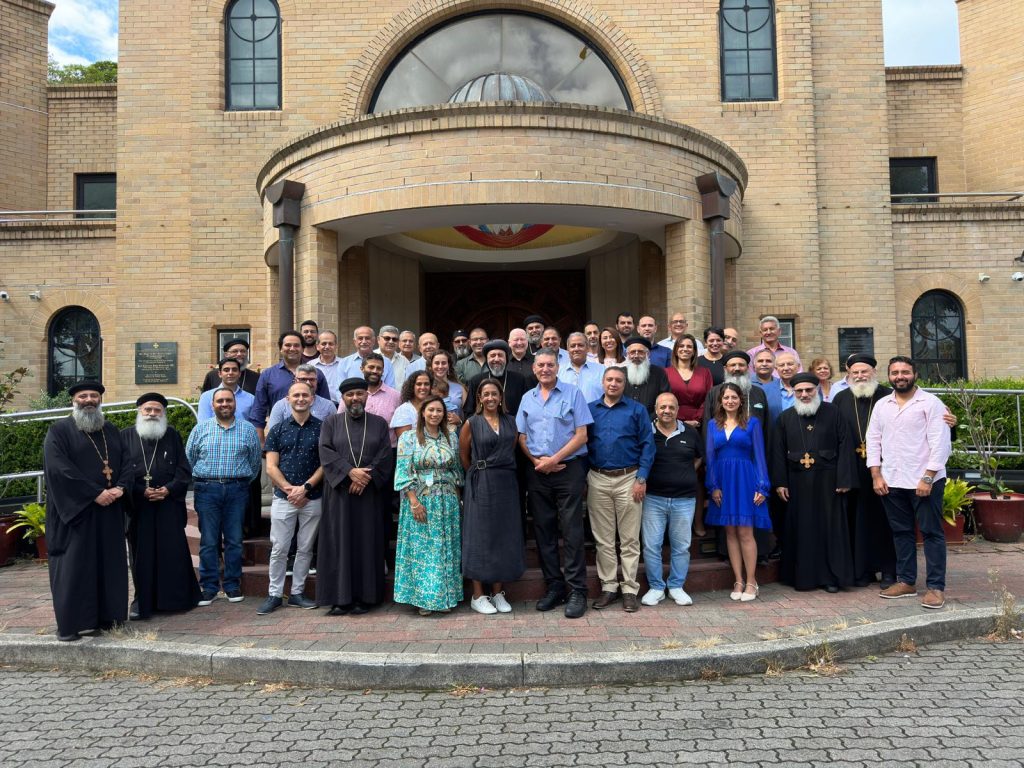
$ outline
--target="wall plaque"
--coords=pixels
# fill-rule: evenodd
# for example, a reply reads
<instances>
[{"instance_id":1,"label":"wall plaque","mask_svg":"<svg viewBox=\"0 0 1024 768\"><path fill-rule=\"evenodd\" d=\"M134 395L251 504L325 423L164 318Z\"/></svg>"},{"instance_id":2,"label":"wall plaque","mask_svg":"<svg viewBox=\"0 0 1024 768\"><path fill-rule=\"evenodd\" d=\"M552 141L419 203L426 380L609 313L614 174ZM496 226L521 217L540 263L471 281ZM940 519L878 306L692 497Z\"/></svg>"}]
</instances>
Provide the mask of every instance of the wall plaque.
<instances>
[{"instance_id":1,"label":"wall plaque","mask_svg":"<svg viewBox=\"0 0 1024 768\"><path fill-rule=\"evenodd\" d=\"M178 384L177 342L140 342L135 344L135 385L163 384Z\"/></svg>"},{"instance_id":2,"label":"wall plaque","mask_svg":"<svg viewBox=\"0 0 1024 768\"><path fill-rule=\"evenodd\" d=\"M874 356L874 350L873 327L840 327L838 331L839 365L841 371L846 371L846 360L851 354L864 353Z\"/></svg>"}]
</instances>

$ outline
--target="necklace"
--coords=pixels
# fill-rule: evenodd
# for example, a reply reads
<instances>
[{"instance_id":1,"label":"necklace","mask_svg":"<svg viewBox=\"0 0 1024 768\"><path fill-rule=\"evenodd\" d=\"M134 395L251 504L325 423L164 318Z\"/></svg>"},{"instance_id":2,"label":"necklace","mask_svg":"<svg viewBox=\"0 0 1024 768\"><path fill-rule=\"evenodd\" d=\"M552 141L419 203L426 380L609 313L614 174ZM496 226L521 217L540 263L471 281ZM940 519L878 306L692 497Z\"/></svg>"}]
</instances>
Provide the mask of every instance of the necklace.
<instances>
[{"instance_id":1,"label":"necklace","mask_svg":"<svg viewBox=\"0 0 1024 768\"><path fill-rule=\"evenodd\" d=\"M815 460L807 448L804 430L800 430L801 440L801 445L804 449L803 457L798 461L803 466L805 470L810 469L815 462ZM814 425L810 423L806 425L806 431L813 434ZM811 444L811 449L813 450L815 446Z\"/></svg>"},{"instance_id":2,"label":"necklace","mask_svg":"<svg viewBox=\"0 0 1024 768\"><path fill-rule=\"evenodd\" d=\"M358 459L355 455L350 433L349 424L349 418L346 414L345 423L346 435L349 448L353 463L356 468L360 468L363 457L365 445L367 426L367 419L363 416L364 424L360 453Z\"/></svg>"},{"instance_id":3,"label":"necklace","mask_svg":"<svg viewBox=\"0 0 1024 768\"><path fill-rule=\"evenodd\" d=\"M113 471L109 464L109 451L105 435L105 431L101 428L101 436L103 437L104 453L100 453L98 445L93 439L90 433L83 433L86 435L96 451L104 466L102 472L106 478L108 489L112 484Z\"/></svg>"},{"instance_id":4,"label":"necklace","mask_svg":"<svg viewBox=\"0 0 1024 768\"><path fill-rule=\"evenodd\" d=\"M159 441L156 441L154 447L152 456L147 463L146 458L144 444L142 437L139 434L139 439L145 471L144 479L148 490L151 487L150 482L152 478L151 471L154 463Z\"/></svg>"},{"instance_id":5,"label":"necklace","mask_svg":"<svg viewBox=\"0 0 1024 768\"><path fill-rule=\"evenodd\" d=\"M856 423L858 428L858 432L859 444L855 451L862 459L866 459L867 452L866 449L866 442L864 436L864 430L867 423L869 423L874 405L876 401L872 398L869 402L867 411L867 415L864 426L861 424L857 402L859 398L855 397L851 399Z\"/></svg>"}]
</instances>

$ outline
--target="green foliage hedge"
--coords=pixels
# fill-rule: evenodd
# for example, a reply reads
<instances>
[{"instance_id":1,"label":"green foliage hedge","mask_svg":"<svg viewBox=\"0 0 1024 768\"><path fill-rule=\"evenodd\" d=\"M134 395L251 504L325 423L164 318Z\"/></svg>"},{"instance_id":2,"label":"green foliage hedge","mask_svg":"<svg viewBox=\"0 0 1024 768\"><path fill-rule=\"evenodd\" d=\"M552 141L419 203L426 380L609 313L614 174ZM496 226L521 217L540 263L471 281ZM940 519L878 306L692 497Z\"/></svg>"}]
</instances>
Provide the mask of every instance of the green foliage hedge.
<instances>
[{"instance_id":1,"label":"green foliage hedge","mask_svg":"<svg viewBox=\"0 0 1024 768\"><path fill-rule=\"evenodd\" d=\"M13 423L0 418L0 475L41 470L43 466L43 440L52 421L40 421ZM185 441L197 422L190 410L182 406L175 407L171 405L168 410L168 423L176 429ZM36 488L35 480L0 482L0 498L34 495ZM134 425L136 411L118 413L107 413L107 419L119 429Z\"/></svg>"},{"instance_id":2,"label":"green foliage hedge","mask_svg":"<svg viewBox=\"0 0 1024 768\"><path fill-rule=\"evenodd\" d=\"M1013 395L978 396L977 410L983 419L990 422L1000 418L1004 436L1000 443L1016 448L1020 443L1020 431L1018 426L1016 397ZM948 468L961 469L978 469L974 457L967 454L966 450L969 446L964 443L966 431L958 429L958 435L953 445L953 455L948 464ZM971 380L970 386L977 389L1024 390L1024 379L994 378L993 379ZM999 466L1001 470L1024 469L1024 457L1000 457ZM963 409L956 403L954 396L946 394L938 394L962 424L964 417ZM921 381L922 387L951 388L948 384Z\"/></svg>"}]
</instances>

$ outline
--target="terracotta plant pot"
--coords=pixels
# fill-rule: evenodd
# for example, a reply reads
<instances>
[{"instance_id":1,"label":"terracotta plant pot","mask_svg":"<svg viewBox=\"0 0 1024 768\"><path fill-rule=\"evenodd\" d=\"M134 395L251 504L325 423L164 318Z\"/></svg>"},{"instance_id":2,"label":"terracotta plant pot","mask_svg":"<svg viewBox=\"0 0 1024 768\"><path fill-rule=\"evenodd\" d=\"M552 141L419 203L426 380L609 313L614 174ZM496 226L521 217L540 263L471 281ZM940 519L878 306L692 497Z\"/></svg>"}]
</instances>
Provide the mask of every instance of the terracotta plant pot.
<instances>
[{"instance_id":1,"label":"terracotta plant pot","mask_svg":"<svg viewBox=\"0 0 1024 768\"><path fill-rule=\"evenodd\" d=\"M966 519L963 514L958 514L955 519L955 523L951 525L944 520L946 519L940 519L946 542L949 544L963 544L965 540L964 534L964 530ZM923 544L923 538L919 528L915 521L915 531L917 544Z\"/></svg>"},{"instance_id":2,"label":"terracotta plant pot","mask_svg":"<svg viewBox=\"0 0 1024 768\"><path fill-rule=\"evenodd\" d=\"M974 512L979 531L986 540L1004 543L1014 543L1020 540L1024 525L1024 494L1014 493L1007 497L992 499L988 493L974 494Z\"/></svg>"},{"instance_id":3,"label":"terracotta plant pot","mask_svg":"<svg viewBox=\"0 0 1024 768\"><path fill-rule=\"evenodd\" d=\"M17 531L13 534L8 534L8 528L14 524L14 518L9 516L0 518L0 566L6 565L16 557L17 551Z\"/></svg>"},{"instance_id":4,"label":"terracotta plant pot","mask_svg":"<svg viewBox=\"0 0 1024 768\"><path fill-rule=\"evenodd\" d=\"M35 542L38 558L41 560L48 560L48 550L45 535L36 538Z\"/></svg>"}]
</instances>

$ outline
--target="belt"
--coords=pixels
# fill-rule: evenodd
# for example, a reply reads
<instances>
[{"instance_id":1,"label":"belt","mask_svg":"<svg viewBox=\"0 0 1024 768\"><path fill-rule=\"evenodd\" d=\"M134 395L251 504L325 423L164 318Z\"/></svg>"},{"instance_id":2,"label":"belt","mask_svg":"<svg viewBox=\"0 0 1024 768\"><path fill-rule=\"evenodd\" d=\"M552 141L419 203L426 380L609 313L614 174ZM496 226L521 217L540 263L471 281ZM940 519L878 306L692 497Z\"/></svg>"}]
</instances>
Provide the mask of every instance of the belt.
<instances>
[{"instance_id":1,"label":"belt","mask_svg":"<svg viewBox=\"0 0 1024 768\"><path fill-rule=\"evenodd\" d=\"M591 467L592 470L603 475L617 477L624 476L637 471L639 467L636 465L627 467L615 469L610 469Z\"/></svg>"},{"instance_id":2,"label":"belt","mask_svg":"<svg viewBox=\"0 0 1024 768\"><path fill-rule=\"evenodd\" d=\"M249 482L249 478L204 478L194 477L192 481L199 483L213 483L224 484L240 482Z\"/></svg>"}]
</instances>

